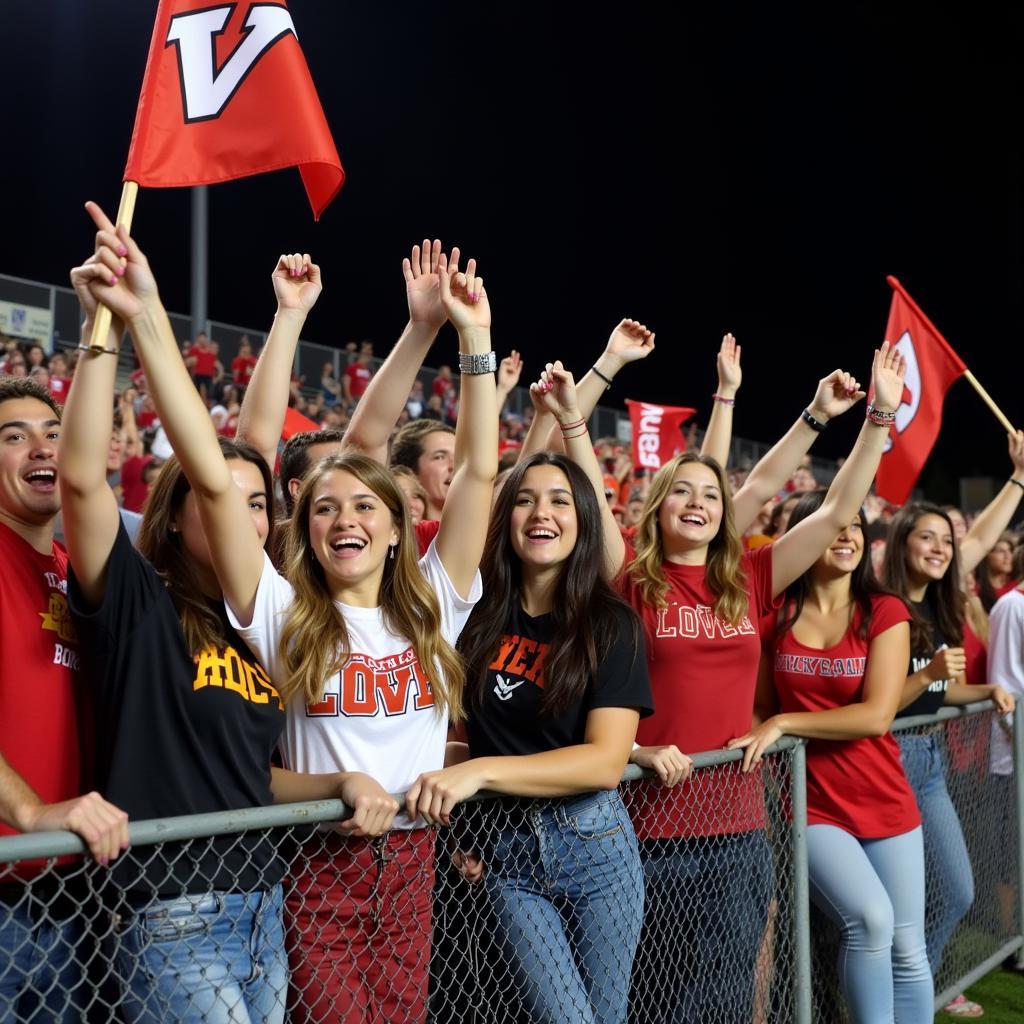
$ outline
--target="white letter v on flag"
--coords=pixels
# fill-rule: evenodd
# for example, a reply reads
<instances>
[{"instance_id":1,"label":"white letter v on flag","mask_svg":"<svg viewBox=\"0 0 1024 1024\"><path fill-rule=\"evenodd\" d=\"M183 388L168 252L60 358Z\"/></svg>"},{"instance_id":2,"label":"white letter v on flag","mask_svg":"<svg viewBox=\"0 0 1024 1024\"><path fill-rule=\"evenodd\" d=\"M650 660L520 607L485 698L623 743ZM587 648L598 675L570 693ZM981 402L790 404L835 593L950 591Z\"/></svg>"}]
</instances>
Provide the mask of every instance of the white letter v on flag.
<instances>
[{"instance_id":1,"label":"white letter v on flag","mask_svg":"<svg viewBox=\"0 0 1024 1024\"><path fill-rule=\"evenodd\" d=\"M218 71L216 64L215 37L223 32L235 5L206 9L174 16L171 20L166 43L176 45L185 121L189 123L217 118L263 54L280 39L289 34L295 35L294 23L287 9L276 4L254 4L245 21L242 40Z\"/></svg>"}]
</instances>

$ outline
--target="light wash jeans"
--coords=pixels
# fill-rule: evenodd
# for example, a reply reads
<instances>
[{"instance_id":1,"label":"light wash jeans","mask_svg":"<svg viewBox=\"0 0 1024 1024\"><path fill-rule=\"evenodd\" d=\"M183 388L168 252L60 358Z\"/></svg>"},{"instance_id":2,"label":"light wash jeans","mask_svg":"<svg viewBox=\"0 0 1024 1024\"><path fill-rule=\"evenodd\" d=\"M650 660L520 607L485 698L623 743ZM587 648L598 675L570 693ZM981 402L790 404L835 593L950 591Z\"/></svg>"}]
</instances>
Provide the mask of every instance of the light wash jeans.
<instances>
[{"instance_id":1,"label":"light wash jeans","mask_svg":"<svg viewBox=\"0 0 1024 1024\"><path fill-rule=\"evenodd\" d=\"M282 914L282 892L280 884L267 892L196 894L150 904L131 916L119 937L116 963L125 988L122 1012L126 1021L141 1024L279 1024L284 1020L287 994L288 974Z\"/></svg>"},{"instance_id":2,"label":"light wash jeans","mask_svg":"<svg viewBox=\"0 0 1024 1024\"><path fill-rule=\"evenodd\" d=\"M839 980L853 1024L930 1024L933 1020L933 984L925 949L924 918L924 859L921 828L890 838L864 840L832 825L811 825L807 831L810 885L812 900L841 927L842 937L838 962Z\"/></svg>"},{"instance_id":3,"label":"light wash jeans","mask_svg":"<svg viewBox=\"0 0 1024 1024\"><path fill-rule=\"evenodd\" d=\"M617 791L603 791L559 800L522 800L515 809L507 799L495 806L492 830L483 844L486 891L498 918L498 941L512 966L524 1006L533 1024L625 1024L631 972L643 916L643 877L634 830Z\"/></svg>"},{"instance_id":4,"label":"light wash jeans","mask_svg":"<svg viewBox=\"0 0 1024 1024\"><path fill-rule=\"evenodd\" d=\"M4 887L4 898L0 900L0 1024L18 1021L45 1021L49 1024L66 1024L81 1020L86 996L82 964L74 959L76 952L81 950L84 929L80 919L56 920L43 908L29 900L30 887L14 884Z\"/></svg>"},{"instance_id":5,"label":"light wash jeans","mask_svg":"<svg viewBox=\"0 0 1024 1024\"><path fill-rule=\"evenodd\" d=\"M897 734L905 773L914 792L922 819L926 876L932 897L926 912L926 936L928 956L933 974L938 973L945 948L956 926L970 908L974 899L974 883L971 863L959 819L946 786L940 747L935 735Z\"/></svg>"}]
</instances>

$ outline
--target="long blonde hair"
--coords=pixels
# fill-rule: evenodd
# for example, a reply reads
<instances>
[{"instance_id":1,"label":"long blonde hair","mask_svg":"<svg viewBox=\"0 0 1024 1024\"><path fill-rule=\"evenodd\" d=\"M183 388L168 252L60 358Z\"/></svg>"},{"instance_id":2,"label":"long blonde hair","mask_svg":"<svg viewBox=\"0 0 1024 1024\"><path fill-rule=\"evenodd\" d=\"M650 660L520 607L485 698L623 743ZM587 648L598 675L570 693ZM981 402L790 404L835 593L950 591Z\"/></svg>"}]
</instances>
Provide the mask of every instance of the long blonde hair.
<instances>
[{"instance_id":1,"label":"long blonde hair","mask_svg":"<svg viewBox=\"0 0 1024 1024\"><path fill-rule=\"evenodd\" d=\"M721 467L714 458L688 452L677 456L659 470L652 481L643 512L637 527L635 540L636 556L626 570L637 586L645 602L660 610L666 609L669 583L663 571L664 549L659 520L660 506L670 492L676 474L681 466L697 462L714 471L722 498L723 514L719 530L709 543L705 573L707 586L715 598L714 611L717 617L733 625L738 624L748 612L749 601L746 586L746 576L742 567L743 547L735 526L733 505L727 480Z\"/></svg>"},{"instance_id":2,"label":"long blonde hair","mask_svg":"<svg viewBox=\"0 0 1024 1024\"><path fill-rule=\"evenodd\" d=\"M283 700L300 699L310 704L322 701L327 679L342 669L350 656L349 636L344 617L330 595L324 570L309 541L309 517L313 494L327 472L340 471L351 474L378 496L387 508L400 535L394 558L386 558L379 599L384 622L390 633L409 638L418 660L429 681L438 715L446 710L453 719L461 717L464 671L462 659L442 635L440 606L418 565L417 543L403 494L390 472L367 456L353 452L344 452L324 457L305 478L297 498L285 541L284 572L295 592L281 635L279 648L288 674L279 691Z\"/></svg>"}]
</instances>

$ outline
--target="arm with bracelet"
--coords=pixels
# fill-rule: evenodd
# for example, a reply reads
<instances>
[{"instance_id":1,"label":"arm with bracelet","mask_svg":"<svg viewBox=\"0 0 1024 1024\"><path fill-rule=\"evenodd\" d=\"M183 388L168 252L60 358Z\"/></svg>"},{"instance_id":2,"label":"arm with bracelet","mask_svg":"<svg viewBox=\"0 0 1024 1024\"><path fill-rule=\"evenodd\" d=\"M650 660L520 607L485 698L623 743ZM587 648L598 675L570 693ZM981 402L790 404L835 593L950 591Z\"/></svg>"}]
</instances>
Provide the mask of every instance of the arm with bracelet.
<instances>
[{"instance_id":1,"label":"arm with bracelet","mask_svg":"<svg viewBox=\"0 0 1024 1024\"><path fill-rule=\"evenodd\" d=\"M735 398L742 382L741 349L730 332L723 336L717 359L718 386L712 396L713 407L700 455L713 457L723 469L727 468L731 444Z\"/></svg>"}]
</instances>

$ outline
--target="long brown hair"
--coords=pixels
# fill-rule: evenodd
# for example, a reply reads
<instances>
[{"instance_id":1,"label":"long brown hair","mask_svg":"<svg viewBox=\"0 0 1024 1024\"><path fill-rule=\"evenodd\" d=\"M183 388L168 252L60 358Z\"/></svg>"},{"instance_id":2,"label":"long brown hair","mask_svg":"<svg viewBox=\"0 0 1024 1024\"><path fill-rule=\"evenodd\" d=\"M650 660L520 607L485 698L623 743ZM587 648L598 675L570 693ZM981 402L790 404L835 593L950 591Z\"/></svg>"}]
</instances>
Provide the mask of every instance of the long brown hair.
<instances>
[{"instance_id":1,"label":"long brown hair","mask_svg":"<svg viewBox=\"0 0 1024 1024\"><path fill-rule=\"evenodd\" d=\"M978 584L978 594L985 611L989 614L999 596L992 581L991 571L988 565L988 555L991 551L982 559L976 570L976 577ZM1016 550L1016 535L1011 531L1003 531L992 550L1000 543L1006 543L1010 549L1011 559L1014 555ZM1009 575L1010 580L1019 579L1016 574L1012 563Z\"/></svg>"},{"instance_id":2,"label":"long brown hair","mask_svg":"<svg viewBox=\"0 0 1024 1024\"><path fill-rule=\"evenodd\" d=\"M914 653L934 651L934 639L930 624L921 616L910 597L910 581L906 563L906 541L924 515L938 515L946 524L953 539L951 560L943 577L927 584L925 599L929 604L946 642L953 646L959 646L963 640L965 613L965 598L963 593L959 554L952 523L947 512L938 506L926 501L905 506L893 518L890 524L882 573L884 585L904 598L912 615L911 628L911 648Z\"/></svg>"},{"instance_id":3,"label":"long brown hair","mask_svg":"<svg viewBox=\"0 0 1024 1024\"><path fill-rule=\"evenodd\" d=\"M722 500L723 512L719 530L709 543L706 566L706 584L715 598L714 611L717 617L733 625L738 624L747 613L749 602L746 577L742 567L743 547L735 525L733 503L725 474L715 459L688 451L676 457L661 468L653 479L643 513L636 529L636 556L626 569L638 587L645 602L660 610L666 608L669 585L663 570L664 550L659 520L660 506L670 492L676 474L681 466L696 463L706 466L716 475Z\"/></svg>"},{"instance_id":4,"label":"long brown hair","mask_svg":"<svg viewBox=\"0 0 1024 1024\"><path fill-rule=\"evenodd\" d=\"M163 581L180 620L189 650L196 654L211 647L220 648L227 642L221 619L208 599L204 597L192 559L185 547L181 532L170 529L180 512L191 486L177 458L172 456L162 467L148 495L137 539L137 549L152 564ZM264 546L272 547L274 530L273 497L273 480L266 462L256 450L244 442L217 438L224 460L241 460L257 466L260 471L268 503L267 511L269 530Z\"/></svg>"},{"instance_id":5,"label":"long brown hair","mask_svg":"<svg viewBox=\"0 0 1024 1024\"><path fill-rule=\"evenodd\" d=\"M637 652L641 651L637 617L601 575L604 552L601 514L596 493L589 479L579 466L561 454L540 452L516 465L508 474L493 506L481 569L484 593L464 628L459 645L467 666L467 686L473 706L480 707L485 692L488 668L498 650L502 631L509 628L521 598L522 565L512 546L510 520L527 471L537 465L551 465L561 470L568 480L576 511L577 540L561 569L554 596L551 619L553 637L544 666L545 682L541 707L544 713L556 714L581 699L612 644L622 635L622 622L630 623Z\"/></svg>"},{"instance_id":6,"label":"long brown hair","mask_svg":"<svg viewBox=\"0 0 1024 1024\"><path fill-rule=\"evenodd\" d=\"M378 496L390 513L400 538L393 557L385 560L379 600L385 625L390 632L409 639L419 662L428 677L438 714L447 710L453 720L461 716L464 673L462 659L442 635L440 605L418 565L417 543L403 494L390 472L368 457L355 452L344 452L324 457L305 478L295 502L285 544L285 573L295 592L281 633L280 649L288 676L279 689L282 700L300 699L309 704L322 701L326 680L343 668L350 654L349 637L344 616L330 596L326 575L309 541L309 518L313 494L325 474L334 470L351 474Z\"/></svg>"}]
</instances>

